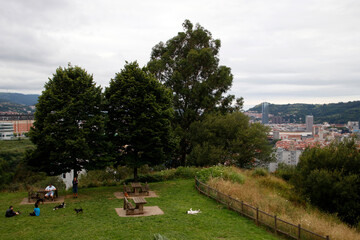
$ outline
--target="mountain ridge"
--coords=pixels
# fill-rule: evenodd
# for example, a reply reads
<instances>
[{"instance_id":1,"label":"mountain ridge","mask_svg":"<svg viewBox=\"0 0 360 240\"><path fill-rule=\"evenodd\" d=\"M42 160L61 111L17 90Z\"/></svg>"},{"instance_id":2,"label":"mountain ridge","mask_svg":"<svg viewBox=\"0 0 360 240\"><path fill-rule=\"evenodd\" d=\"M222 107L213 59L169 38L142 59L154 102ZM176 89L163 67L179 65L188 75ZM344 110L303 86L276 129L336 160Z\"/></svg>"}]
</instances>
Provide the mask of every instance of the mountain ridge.
<instances>
[{"instance_id":1,"label":"mountain ridge","mask_svg":"<svg viewBox=\"0 0 360 240\"><path fill-rule=\"evenodd\" d=\"M28 94L14 93L10 93L0 92L0 103L3 103L8 102L13 103L30 106L34 106L37 102L40 95L36 94Z\"/></svg>"},{"instance_id":2,"label":"mountain ridge","mask_svg":"<svg viewBox=\"0 0 360 240\"><path fill-rule=\"evenodd\" d=\"M305 117L307 115L314 115L314 123L321 123L325 122L339 124L343 124L349 121L360 121L360 101L351 101L349 102L344 102L325 104L306 104L302 103L290 104L273 104L269 103L269 114L276 116L281 116L283 120L289 122L304 123ZM261 104L259 104L254 107L249 109L248 111L252 111L260 113L262 112Z\"/></svg>"}]
</instances>

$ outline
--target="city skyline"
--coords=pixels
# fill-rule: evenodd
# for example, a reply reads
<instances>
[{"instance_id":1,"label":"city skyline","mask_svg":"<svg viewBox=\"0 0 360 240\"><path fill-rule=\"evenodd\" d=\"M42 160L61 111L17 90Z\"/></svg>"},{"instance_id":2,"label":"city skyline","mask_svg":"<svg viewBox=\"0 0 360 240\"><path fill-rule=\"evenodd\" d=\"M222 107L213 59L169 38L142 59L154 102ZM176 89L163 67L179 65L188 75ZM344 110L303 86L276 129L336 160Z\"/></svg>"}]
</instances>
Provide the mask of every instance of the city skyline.
<instances>
[{"instance_id":1,"label":"city skyline","mask_svg":"<svg viewBox=\"0 0 360 240\"><path fill-rule=\"evenodd\" d=\"M142 1L123 2L110 0L85 2L79 1L69 1L41 0L34 2L20 0L0 2L0 32L1 36L0 55L0 91L30 94L41 94L44 85L59 66L66 67L70 62L83 68L94 76L95 82L103 87L107 87L111 78L122 69L126 61L137 61L141 67L149 61L152 47L161 42L165 42L183 30L182 24L186 18L194 24L198 23L211 32L214 39L220 39L222 44L219 55L220 64L230 67L234 76L233 85L229 93L245 99L244 109L265 102L276 104L301 103L309 103L318 104L344 102L360 100L359 92L360 88L358 65L360 61L360 2L348 1L307 0L298 2L282 0L271 2L263 0L245 1L176 1L171 2L159 0L150 2Z\"/></svg>"}]
</instances>

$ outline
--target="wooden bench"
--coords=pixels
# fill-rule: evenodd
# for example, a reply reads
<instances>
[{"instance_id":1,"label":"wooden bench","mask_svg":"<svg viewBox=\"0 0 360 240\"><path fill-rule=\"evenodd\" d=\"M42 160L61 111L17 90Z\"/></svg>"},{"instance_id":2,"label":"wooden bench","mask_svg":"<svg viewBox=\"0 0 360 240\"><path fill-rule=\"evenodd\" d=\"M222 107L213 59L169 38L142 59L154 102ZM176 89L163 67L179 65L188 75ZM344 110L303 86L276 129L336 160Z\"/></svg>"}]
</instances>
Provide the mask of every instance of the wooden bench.
<instances>
[{"instance_id":1,"label":"wooden bench","mask_svg":"<svg viewBox=\"0 0 360 240\"><path fill-rule=\"evenodd\" d=\"M143 194L144 192L147 197L149 194L150 189L149 188L147 181L144 186L141 186L141 190Z\"/></svg>"},{"instance_id":2,"label":"wooden bench","mask_svg":"<svg viewBox=\"0 0 360 240\"><path fill-rule=\"evenodd\" d=\"M45 200L45 194L48 192L43 189L38 189L40 190L29 190L28 193L28 202L31 202L32 199L39 200L39 199L43 199L45 202L46 198ZM58 189L54 190L54 201L57 197L58 199L58 190L56 190Z\"/></svg>"},{"instance_id":3,"label":"wooden bench","mask_svg":"<svg viewBox=\"0 0 360 240\"><path fill-rule=\"evenodd\" d=\"M30 203L32 199L36 199L36 200L40 199L39 193L36 192L32 190L31 189L28 193L28 202Z\"/></svg>"},{"instance_id":4,"label":"wooden bench","mask_svg":"<svg viewBox=\"0 0 360 240\"><path fill-rule=\"evenodd\" d=\"M125 197L124 198L124 210L126 210L126 215L135 215L139 214L139 210L135 208L129 200Z\"/></svg>"},{"instance_id":5,"label":"wooden bench","mask_svg":"<svg viewBox=\"0 0 360 240\"><path fill-rule=\"evenodd\" d=\"M127 193L132 193L132 189L129 185L128 187L124 182L124 191L123 189L125 195L125 191Z\"/></svg>"}]
</instances>

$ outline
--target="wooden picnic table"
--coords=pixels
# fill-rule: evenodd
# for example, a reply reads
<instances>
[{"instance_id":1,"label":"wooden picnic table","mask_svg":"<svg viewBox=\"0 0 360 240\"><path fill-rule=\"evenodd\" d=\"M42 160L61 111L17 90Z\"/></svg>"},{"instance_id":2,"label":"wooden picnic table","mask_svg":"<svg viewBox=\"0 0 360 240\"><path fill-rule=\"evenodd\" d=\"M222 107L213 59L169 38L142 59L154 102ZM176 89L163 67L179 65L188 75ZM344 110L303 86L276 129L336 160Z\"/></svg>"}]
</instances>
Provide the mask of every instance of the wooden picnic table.
<instances>
[{"instance_id":1,"label":"wooden picnic table","mask_svg":"<svg viewBox=\"0 0 360 240\"><path fill-rule=\"evenodd\" d=\"M29 191L28 196L29 196L28 198L28 202L32 201L31 200L31 198L40 199L45 199L45 198L46 193L50 192L45 190L46 189L36 189L38 190ZM58 198L58 190L56 190L58 189L54 190L54 198Z\"/></svg>"},{"instance_id":2,"label":"wooden picnic table","mask_svg":"<svg viewBox=\"0 0 360 240\"><path fill-rule=\"evenodd\" d=\"M130 184L132 185L131 186L134 190L134 194L135 196L139 195L139 193L142 187L140 183L138 182L134 182Z\"/></svg>"},{"instance_id":3,"label":"wooden picnic table","mask_svg":"<svg viewBox=\"0 0 360 240\"><path fill-rule=\"evenodd\" d=\"M148 203L147 202L143 197L134 197L133 200L136 205L136 207L134 208L139 209L139 214L142 214L144 212L143 209L143 205Z\"/></svg>"}]
</instances>

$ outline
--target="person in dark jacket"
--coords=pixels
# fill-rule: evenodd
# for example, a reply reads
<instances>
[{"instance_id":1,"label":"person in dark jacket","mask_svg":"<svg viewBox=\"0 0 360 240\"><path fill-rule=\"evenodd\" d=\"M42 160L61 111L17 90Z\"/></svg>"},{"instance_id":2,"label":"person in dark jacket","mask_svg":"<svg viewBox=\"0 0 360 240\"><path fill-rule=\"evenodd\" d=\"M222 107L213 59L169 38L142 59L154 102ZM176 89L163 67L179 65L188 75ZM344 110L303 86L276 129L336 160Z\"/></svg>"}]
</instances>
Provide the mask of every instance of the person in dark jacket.
<instances>
[{"instance_id":1,"label":"person in dark jacket","mask_svg":"<svg viewBox=\"0 0 360 240\"><path fill-rule=\"evenodd\" d=\"M13 206L10 206L9 209L7 209L5 216L6 217L12 217L20 214L20 212L18 211L16 212L13 210Z\"/></svg>"},{"instance_id":2,"label":"person in dark jacket","mask_svg":"<svg viewBox=\"0 0 360 240\"><path fill-rule=\"evenodd\" d=\"M77 177L74 177L73 182L72 180L73 188L73 197L76 198L78 197L78 182Z\"/></svg>"}]
</instances>

